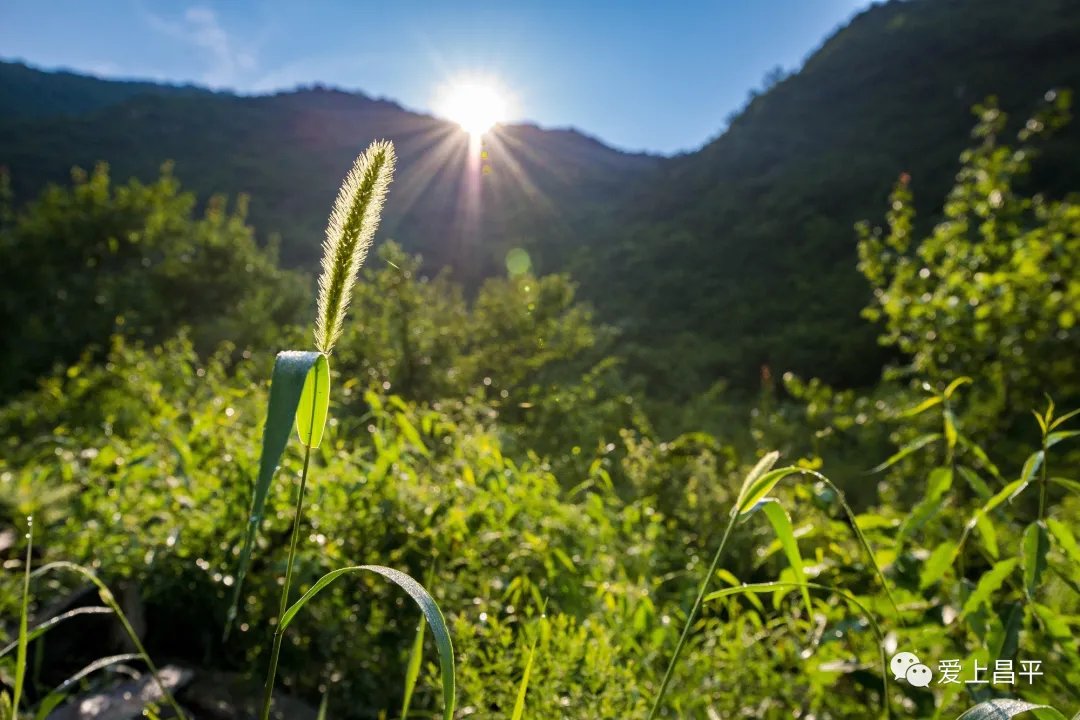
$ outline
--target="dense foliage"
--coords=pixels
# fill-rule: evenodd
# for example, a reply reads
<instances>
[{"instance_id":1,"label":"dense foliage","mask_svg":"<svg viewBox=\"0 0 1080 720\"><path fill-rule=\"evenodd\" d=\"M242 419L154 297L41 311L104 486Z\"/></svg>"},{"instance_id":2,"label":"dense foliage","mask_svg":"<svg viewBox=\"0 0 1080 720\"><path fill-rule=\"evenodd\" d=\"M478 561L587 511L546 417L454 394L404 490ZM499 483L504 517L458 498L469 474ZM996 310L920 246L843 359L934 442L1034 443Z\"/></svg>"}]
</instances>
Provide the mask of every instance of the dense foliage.
<instances>
[{"instance_id":1,"label":"dense foliage","mask_svg":"<svg viewBox=\"0 0 1080 720\"><path fill-rule=\"evenodd\" d=\"M43 73L0 63L0 164L8 167L20 202L33 197L49 182L64 181L71 166L109 162L117 179L153 182L163 161L175 159L177 174L202 198L221 192L250 195L251 219L261 231L281 234L281 256L287 266L313 269L327 205L347 164L369 137L393 139L400 157L398 187L389 200L384 228L410 252L422 254L428 274L449 266L471 295L486 277L502 275L508 250L524 247L540 273L571 272L601 320L623 330L626 368L673 405L661 423L668 428L692 429L677 410L719 382L736 394L755 386L762 366L814 376L843 387L869 387L897 353L875 345L876 329L860 320L866 285L857 272L851 225L877 213L898 174L909 172L919 200L920 232L938 222L970 119L969 108L992 94L1016 120L1025 119L1046 89L1080 87L1080 5L1069 0L894 0L873 5L832 36L793 73L773 72L719 136L694 153L663 159L622 154L576 132L510 125L486 139L479 180L469 185L467 139L444 121L404 110L394 103L317 87L260 98ZM1080 184L1075 158L1080 151L1080 124L1058 132L1031 171L1038 190L1057 200Z\"/></svg>"},{"instance_id":2,"label":"dense foliage","mask_svg":"<svg viewBox=\"0 0 1080 720\"><path fill-rule=\"evenodd\" d=\"M1080 707L1080 477L1080 342L1080 207L1076 200L1077 125L1068 123L1068 91L1050 91L1031 119L1004 110L1028 105L1049 86L1078 85L1080 12L1065 1L916 0L875 6L837 34L793 76L780 75L702 152L663 161L623 156L575 133L516 128L502 137L517 154L489 155L484 198L497 214L447 216L461 206L463 148L454 145L444 166L427 164L442 124L385 102L320 89L259 99L64 76L59 94L0 122L1 159L15 159L0 181L0 645L0 720L12 701L45 717L55 701L115 686L122 675L151 669L134 635L157 662L192 669L199 679L176 694L194 718L239 717L259 693L283 594L295 601L331 569L364 563L395 566L423 583L444 611L456 649L459 717L560 718L695 718L954 718L975 704L1015 697L1072 714ZM330 424L308 457L293 438L272 481L261 531L249 527L277 349L312 346L313 283L300 269L318 256L323 211L339 169L363 140L357 122L399 133L402 164L378 245L363 267L332 357ZM443 709L434 644L409 598L379 579L351 577L326 587L281 634L280 695L347 719L401 717L402 697L415 687L407 717L435 717ZM26 557L34 567L64 559L93 570L111 594L70 573L30 579L30 625L76 610L26 648L17 642ZM0 64L0 98L39 98L40 72ZM916 652L935 674L930 687L916 687L887 666L898 651ZM35 194L63 163L96 161L114 153L122 184L102 166ZM291 588L284 584L298 479L308 483ZM283 258L247 224L248 201L210 193L248 189L259 229L285 231ZM190 192L144 148L146 140L176 160ZM101 602L122 609L132 626L84 610ZM242 587L237 573L246 538L257 538ZM1000 704L981 717L1011 717L1025 706ZM962 152L972 102L978 124ZM241 608L226 638L234 592ZM954 660L960 682L944 682Z\"/></svg>"},{"instance_id":3,"label":"dense foliage","mask_svg":"<svg viewBox=\"0 0 1080 720\"><path fill-rule=\"evenodd\" d=\"M363 272L334 359L333 420L315 458L297 558L294 596L335 566L374 562L399 567L425 582L446 613L457 649L460 715L511 716L532 646L525 716L543 718L643 717L648 712L705 568L738 501L741 511L660 713L663 717L866 717L890 704L895 716L953 717L974 703L1003 695L1070 709L1078 704L1080 661L1073 639L1080 621L1080 550L1072 530L1080 519L1073 420L1039 394L1077 400L1069 314L1079 312L1067 268L1078 236L1073 206L1013 192L1026 167L1027 150L1000 143L1001 113L987 105L950 197L948 219L922 234L913 228L906 181L896 186L887 231L862 231L861 267L877 290L872 310L885 315L883 340L911 362L864 394L766 371L751 406L729 404L725 431L665 437L651 427L648 390L625 380L615 329L597 323L566 276L513 275L487 281L471 299L447 275L425 276L419 259L386 242ZM256 678L264 666L290 529L292 485L302 462L294 447L285 456L244 591L237 630L221 640L257 466L272 348L310 345L308 333L253 308L311 306L282 293L297 283L255 247L241 217L215 205L199 220L173 178L113 189L101 170L9 217L4 242L43 285L78 293L68 325L95 333L58 333L60 370L15 364L44 374L35 388L11 398L0 411L0 509L4 526L19 531L35 516L37 562L65 558L92 567L140 621L149 653L161 661ZM419 614L391 588L373 581L340 582L306 607L286 633L279 673L288 692L315 702L328 692L331 716L365 718L398 711ZM28 703L90 661L125 649L108 622L76 618L35 645ZM1038 660L1043 674L1014 684L912 686L888 676L883 694L881 654L912 648L933 665L955 657L968 677L976 664ZM748 503L738 489L749 467L776 447L796 469ZM32 584L37 619L87 600L79 585L58 579ZM427 654L411 708L421 715L439 707L434 656ZM7 574L0 589L4 618L17 616L21 576ZM110 312L130 318L99 353L76 353L111 333ZM197 345L218 342L222 327L237 340L209 354ZM179 700L197 713L211 710L194 690ZM23 545L11 532L5 548L16 568ZM27 329L47 323L37 304L25 315ZM84 298L92 286L108 293L105 305ZM27 364L22 345L12 344L6 357ZM805 596L792 582L815 583Z\"/></svg>"}]
</instances>

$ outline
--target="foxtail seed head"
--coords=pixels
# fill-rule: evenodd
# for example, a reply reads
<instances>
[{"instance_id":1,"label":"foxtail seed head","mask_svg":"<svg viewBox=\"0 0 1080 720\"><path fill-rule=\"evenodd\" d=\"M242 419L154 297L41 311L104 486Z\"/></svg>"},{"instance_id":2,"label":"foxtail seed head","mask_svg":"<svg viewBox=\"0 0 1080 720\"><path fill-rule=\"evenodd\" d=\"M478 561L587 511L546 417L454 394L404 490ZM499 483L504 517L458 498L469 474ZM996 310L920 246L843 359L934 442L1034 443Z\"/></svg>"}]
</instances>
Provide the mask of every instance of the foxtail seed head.
<instances>
[{"instance_id":1,"label":"foxtail seed head","mask_svg":"<svg viewBox=\"0 0 1080 720\"><path fill-rule=\"evenodd\" d=\"M388 141L375 141L356 160L343 183L330 216L323 248L322 269L319 282L318 312L315 333L315 345L320 352L329 354L341 334L344 317L348 307L356 275L365 258L380 220L383 202L394 172L395 156L393 144Z\"/></svg>"}]
</instances>

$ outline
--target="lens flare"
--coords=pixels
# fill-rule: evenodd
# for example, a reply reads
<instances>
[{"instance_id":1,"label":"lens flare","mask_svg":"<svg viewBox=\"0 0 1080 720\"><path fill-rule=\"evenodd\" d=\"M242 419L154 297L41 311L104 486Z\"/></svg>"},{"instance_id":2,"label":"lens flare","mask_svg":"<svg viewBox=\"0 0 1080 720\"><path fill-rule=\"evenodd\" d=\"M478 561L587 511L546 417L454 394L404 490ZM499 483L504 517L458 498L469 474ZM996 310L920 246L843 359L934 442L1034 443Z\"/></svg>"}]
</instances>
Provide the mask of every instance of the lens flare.
<instances>
[{"instance_id":1,"label":"lens flare","mask_svg":"<svg viewBox=\"0 0 1080 720\"><path fill-rule=\"evenodd\" d=\"M449 84L441 90L436 106L436 113L458 124L473 137L480 137L498 123L507 120L508 106L506 95L493 82L476 79L462 79Z\"/></svg>"}]
</instances>

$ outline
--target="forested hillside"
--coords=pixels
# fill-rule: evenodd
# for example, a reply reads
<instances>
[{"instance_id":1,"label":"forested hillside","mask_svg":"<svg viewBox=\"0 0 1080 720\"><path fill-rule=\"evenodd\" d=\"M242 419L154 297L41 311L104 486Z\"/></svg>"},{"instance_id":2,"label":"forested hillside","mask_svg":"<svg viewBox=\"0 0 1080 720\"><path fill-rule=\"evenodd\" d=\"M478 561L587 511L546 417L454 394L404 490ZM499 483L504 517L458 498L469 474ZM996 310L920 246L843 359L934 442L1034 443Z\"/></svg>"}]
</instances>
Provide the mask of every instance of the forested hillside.
<instances>
[{"instance_id":1,"label":"forested hillside","mask_svg":"<svg viewBox=\"0 0 1080 720\"><path fill-rule=\"evenodd\" d=\"M857 16L822 45L797 73L754 95L722 134L699 151L667 160L597 232L592 252L574 266L586 296L597 304L601 314L625 330L635 358L656 389L683 397L726 377L740 386L754 384L762 366L820 376L843 386L871 382L889 355L874 347L876 330L858 317L870 294L856 267L854 224L862 220L878 221L890 187L902 173L909 175L924 226L938 216L973 121L971 107L992 95L1020 123L1036 110L1048 89L1080 89L1080 5L1066 0L919 0L878 5ZM1040 191L1056 197L1080 187L1080 126L1072 124L1046 146L1033 174Z\"/></svg>"},{"instance_id":2,"label":"forested hillside","mask_svg":"<svg viewBox=\"0 0 1080 720\"><path fill-rule=\"evenodd\" d=\"M267 97L240 97L146 84L115 83L0 64L0 163L9 168L17 199L29 197L47 181L64 181L70 166L111 162L113 177L154 179L162 162L173 159L176 175L202 199L213 193L249 193L252 220L263 234L280 233L282 262L310 269L324 205L363 136L395 140L401 157L398 192L388 205L385 232L424 256L429 271L450 265L468 286L503 271L507 251L522 246L541 271L571 270L603 318L623 331L631 364L657 392L683 398L724 379L740 387L754 384L762 366L817 375L844 386L870 383L891 355L875 347L875 330L857 316L869 293L855 269L854 223L875 218L893 180L907 172L927 220L935 216L971 122L971 106L991 95L1018 118L1032 112L1046 90L1080 86L1080 8L1066 0L943 0L889 3L871 8L835 34L795 73L752 95L724 132L697 152L664 160L622 154L573 131L546 131L528 126L506 126L487 140L478 191L468 173L467 137L447 122L406 111L392 102L326 89L311 89ZM1052 141L1034 171L1040 188L1055 195L1072 188L1080 172L1070 160L1080 143L1080 130L1071 125Z\"/></svg>"},{"instance_id":3,"label":"forested hillside","mask_svg":"<svg viewBox=\"0 0 1080 720\"><path fill-rule=\"evenodd\" d=\"M66 181L73 164L89 170L98 162L109 162L114 178L153 180L166 160L174 163L174 173L203 200L216 193L249 195L251 220L264 232L281 235L281 258L286 265L312 270L323 229L325 206L366 137L394 140L399 154L398 191L388 204L385 231L412 251L422 252L431 271L449 265L471 286L484 277L505 272L505 255L513 247L542 248L545 240L571 231L579 215L616 198L628 179L656 164L653 157L623 154L573 130L544 130L528 125L505 126L485 142L484 157L469 157L469 136L453 123L405 110L395 103L325 88L310 88L268 96L242 97L141 84L113 83L63 74L48 74L5 62L0 71L0 164L8 167L16 198L29 199L49 181ZM32 111L18 112L20 97L40 98Z\"/></svg>"}]
</instances>

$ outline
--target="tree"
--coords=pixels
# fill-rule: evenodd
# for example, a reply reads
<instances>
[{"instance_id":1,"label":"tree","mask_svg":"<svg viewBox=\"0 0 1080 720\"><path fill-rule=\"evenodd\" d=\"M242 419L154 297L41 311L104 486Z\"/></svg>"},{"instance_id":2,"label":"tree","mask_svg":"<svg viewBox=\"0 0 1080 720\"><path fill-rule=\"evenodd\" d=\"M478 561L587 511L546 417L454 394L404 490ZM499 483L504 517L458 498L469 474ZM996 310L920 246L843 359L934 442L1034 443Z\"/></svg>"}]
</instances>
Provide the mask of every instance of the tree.
<instances>
[{"instance_id":1,"label":"tree","mask_svg":"<svg viewBox=\"0 0 1080 720\"><path fill-rule=\"evenodd\" d=\"M933 382L942 383L969 374L996 382L998 408L1032 405L1042 392L1051 392L1061 401L1080 399L1080 383L1075 364L1080 352L1080 205L1073 200L1054 200L1024 191L1035 152L1032 141L1067 122L1068 94L1050 92L1045 110L1024 125L1015 148L997 142L1008 120L992 101L975 109L979 120L972 134L978 144L963 153L955 185L944 202L944 217L924 237L918 237L909 178L904 174L894 188L885 231L859 226L859 268L874 288L874 302L864 313L868 318L885 322L881 343L895 346L912 359L910 371Z\"/></svg>"},{"instance_id":2,"label":"tree","mask_svg":"<svg viewBox=\"0 0 1080 720\"><path fill-rule=\"evenodd\" d=\"M195 217L195 196L182 191L166 165L157 181L147 185L134 180L119 187L112 184L104 164L87 174L76 168L71 187L52 186L24 211L0 225L0 324L5 328L0 343L0 394L19 388L57 363L69 363L89 347L104 348L113 332L152 342L161 341L183 326L190 327L195 346L206 352L227 340L239 346L266 345L305 308L299 277L278 268L274 249L265 250L256 245L253 230L245 224L246 200L241 197L230 212L223 197L210 198L201 217Z\"/></svg>"}]
</instances>

